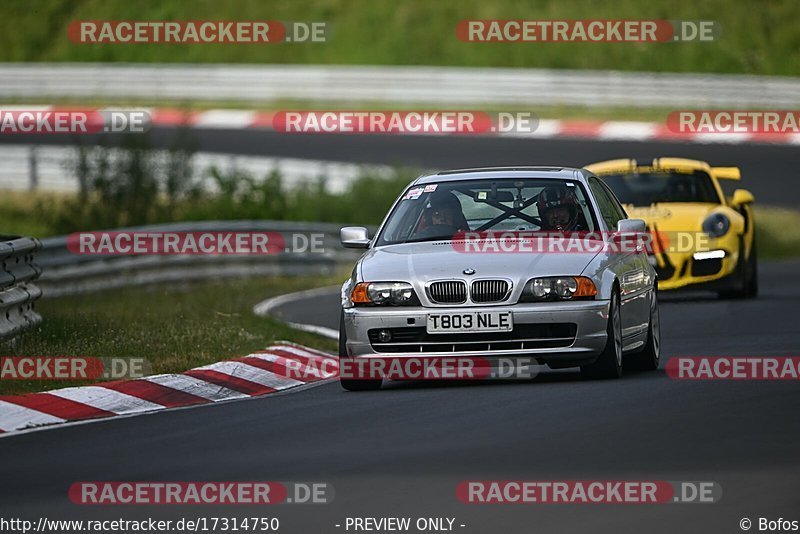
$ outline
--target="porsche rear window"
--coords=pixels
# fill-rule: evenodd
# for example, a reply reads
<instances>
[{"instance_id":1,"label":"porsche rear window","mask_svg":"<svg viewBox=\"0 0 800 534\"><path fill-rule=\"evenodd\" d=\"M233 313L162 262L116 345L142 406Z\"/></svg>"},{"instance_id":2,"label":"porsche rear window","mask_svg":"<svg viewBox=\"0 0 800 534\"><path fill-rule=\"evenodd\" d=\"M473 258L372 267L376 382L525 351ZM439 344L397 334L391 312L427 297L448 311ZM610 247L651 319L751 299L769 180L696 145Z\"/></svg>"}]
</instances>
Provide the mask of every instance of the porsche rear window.
<instances>
[{"instance_id":1,"label":"porsche rear window","mask_svg":"<svg viewBox=\"0 0 800 534\"><path fill-rule=\"evenodd\" d=\"M711 203L720 204L720 199L709 175L703 171L695 171L691 173L665 172L650 172L602 175L601 177L617 196L621 203L637 206L648 206L652 204L668 202Z\"/></svg>"}]
</instances>

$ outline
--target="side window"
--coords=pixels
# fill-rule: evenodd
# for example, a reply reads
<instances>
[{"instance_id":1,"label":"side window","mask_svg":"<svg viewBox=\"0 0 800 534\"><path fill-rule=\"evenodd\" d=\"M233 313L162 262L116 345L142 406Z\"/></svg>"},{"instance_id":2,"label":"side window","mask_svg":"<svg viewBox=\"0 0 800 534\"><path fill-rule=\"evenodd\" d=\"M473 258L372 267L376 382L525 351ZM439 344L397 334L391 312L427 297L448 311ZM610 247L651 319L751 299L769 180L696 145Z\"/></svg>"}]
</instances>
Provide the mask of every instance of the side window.
<instances>
[{"instance_id":1,"label":"side window","mask_svg":"<svg viewBox=\"0 0 800 534\"><path fill-rule=\"evenodd\" d=\"M604 189L607 193L611 200L614 206L617 213L620 217L620 219L624 219L629 218L624 208L621 204L616 196L608 185L608 184L601 180L599 182Z\"/></svg>"},{"instance_id":2,"label":"side window","mask_svg":"<svg viewBox=\"0 0 800 534\"><path fill-rule=\"evenodd\" d=\"M616 231L617 223L620 219L625 219L624 212L620 212L612 198L597 178L590 177L588 182L593 196L594 196L599 207L601 216L604 220L609 231Z\"/></svg>"}]
</instances>

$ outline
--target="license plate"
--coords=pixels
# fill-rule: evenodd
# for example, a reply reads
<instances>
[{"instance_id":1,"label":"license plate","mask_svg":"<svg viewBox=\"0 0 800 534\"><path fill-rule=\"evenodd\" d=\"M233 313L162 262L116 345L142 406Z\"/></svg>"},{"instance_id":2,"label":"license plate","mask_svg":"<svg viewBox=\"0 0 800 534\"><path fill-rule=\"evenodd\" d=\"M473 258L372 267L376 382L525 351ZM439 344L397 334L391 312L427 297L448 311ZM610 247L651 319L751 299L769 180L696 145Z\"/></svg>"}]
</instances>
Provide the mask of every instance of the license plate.
<instances>
[{"instance_id":1,"label":"license plate","mask_svg":"<svg viewBox=\"0 0 800 534\"><path fill-rule=\"evenodd\" d=\"M427 333L433 334L440 333L483 332L500 332L513 330L513 322L512 311L492 311L489 312L432 313L427 316Z\"/></svg>"}]
</instances>

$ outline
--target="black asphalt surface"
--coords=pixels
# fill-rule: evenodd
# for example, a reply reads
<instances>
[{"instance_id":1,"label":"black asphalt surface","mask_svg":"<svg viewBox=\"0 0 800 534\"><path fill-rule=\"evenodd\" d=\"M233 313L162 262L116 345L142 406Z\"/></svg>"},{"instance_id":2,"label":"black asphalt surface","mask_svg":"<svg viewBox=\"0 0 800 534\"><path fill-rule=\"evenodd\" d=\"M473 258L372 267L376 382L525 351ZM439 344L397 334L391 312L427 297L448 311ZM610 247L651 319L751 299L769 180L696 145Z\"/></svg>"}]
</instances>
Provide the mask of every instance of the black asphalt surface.
<instances>
[{"instance_id":1,"label":"black asphalt surface","mask_svg":"<svg viewBox=\"0 0 800 534\"><path fill-rule=\"evenodd\" d=\"M532 381L485 384L474 383L444 384L394 383L378 392L346 393L335 383L257 399L92 423L0 438L0 516L53 519L171 517L278 516L284 533L345 533L345 517L454 517L457 533L598 532L740 532L739 520L750 517L757 532L759 518L800 520L799 382L693 382L672 380L662 371L627 375L618 381L584 381L572 370L542 374ZM797 313L800 288L795 282L800 261L761 264L762 297L751 301L720 301L702 294L665 298L662 307L664 358L686 355L797 355L800 342ZM335 501L326 505L259 507L87 507L70 504L66 490L73 482L94 480L240 480L329 481L336 489ZM571 479L716 481L722 488L722 499L716 504L611 505L465 505L455 499L456 483L475 479L561 480ZM334 297L300 301L277 310L291 320L335 327L338 301Z\"/></svg>"},{"instance_id":2,"label":"black asphalt surface","mask_svg":"<svg viewBox=\"0 0 800 534\"><path fill-rule=\"evenodd\" d=\"M391 384L380 392L346 393L335 383L245 401L124 418L0 438L0 518L98 519L171 517L278 516L282 532L307 534L345 532L345 517L408 516L455 517L455 531L469 533L628 532L741 532L739 520L750 517L757 532L759 518L800 520L800 392L798 382L683 382L661 372L627 375L620 381L585 382L572 370L542 374L532 381L497 384ZM739 165L759 203L795 207L800 189L797 183L797 146L678 143L415 136L289 135L259 130L227 131L194 131L197 150L438 168L531 164L579 165L602 159L631 156L641 160L666 155L700 158L717 165ZM800 287L796 282L800 261L761 264L761 298L751 301L721 301L704 293L665 297L662 306L664 358L687 355L798 356L800 335L797 319ZM329 481L336 489L335 501L329 505L262 507L89 507L73 505L66 496L71 483L92 480L186 481L221 480ZM722 485L722 500L715 504L620 505L465 505L454 497L457 482L475 479L613 479L714 481ZM291 303L276 311L289 320L337 328L338 300L334 295ZM0 143L72 143L74 138L55 136L1 136ZM151 134L153 146L169 147L176 130L157 127Z\"/></svg>"},{"instance_id":3,"label":"black asphalt surface","mask_svg":"<svg viewBox=\"0 0 800 534\"><path fill-rule=\"evenodd\" d=\"M224 153L395 165L432 169L541 164L579 167L600 160L632 157L644 162L660 156L688 157L708 161L713 165L741 167L744 178L741 184L731 183L729 188L744 187L752 191L759 203L796 208L800 190L797 161L800 154L800 145L740 144L705 144L674 142L630 141L588 141L584 139L534 139L458 136L422 136L322 134L286 134L262 129L228 130L205 129L192 131L188 138L197 150ZM0 135L0 143L38 143L49 144L96 143L101 140L96 136L70 136L51 134L27 135ZM174 145L178 132L175 128L156 127L149 134L150 146L165 148ZM111 144L120 142L121 137L105 136L101 142Z\"/></svg>"}]
</instances>

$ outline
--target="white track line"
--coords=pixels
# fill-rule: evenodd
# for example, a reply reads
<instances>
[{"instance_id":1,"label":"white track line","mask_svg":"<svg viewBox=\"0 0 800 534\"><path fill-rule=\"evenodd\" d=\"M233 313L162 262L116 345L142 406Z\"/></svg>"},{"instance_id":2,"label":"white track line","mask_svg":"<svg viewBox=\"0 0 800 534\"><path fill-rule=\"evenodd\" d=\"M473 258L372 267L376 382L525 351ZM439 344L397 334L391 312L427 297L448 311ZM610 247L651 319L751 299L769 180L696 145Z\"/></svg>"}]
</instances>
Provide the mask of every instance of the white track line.
<instances>
[{"instance_id":1,"label":"white track line","mask_svg":"<svg viewBox=\"0 0 800 534\"><path fill-rule=\"evenodd\" d=\"M253 309L254 314L260 316L266 316L271 315L273 310L280 306L298 299L331 293L332 289L338 289L338 286L325 286L327 287L317 288L281 295L267 299L256 304ZM284 321L289 326L296 329L313 333L336 340L338 340L339 335L338 331L330 328L314 325Z\"/></svg>"},{"instance_id":2,"label":"white track line","mask_svg":"<svg viewBox=\"0 0 800 534\"><path fill-rule=\"evenodd\" d=\"M194 377L180 374L164 374L147 377L142 379L167 387L214 402L224 400L249 397L247 394L201 380Z\"/></svg>"},{"instance_id":3,"label":"white track line","mask_svg":"<svg viewBox=\"0 0 800 534\"><path fill-rule=\"evenodd\" d=\"M635 140L644 140L654 138L657 132L657 124L645 122L619 121L610 121L604 123L601 127L597 138L604 139Z\"/></svg>"},{"instance_id":4,"label":"white track line","mask_svg":"<svg viewBox=\"0 0 800 534\"><path fill-rule=\"evenodd\" d=\"M330 357L328 362L319 362L319 365L302 365L299 370L293 371L301 374L321 379L331 378L336 376L336 371L325 373L323 369L338 368L338 361ZM265 361L268 361L283 366L287 367L287 373L291 373L287 364L290 359L273 354L261 354L255 353L247 356Z\"/></svg>"},{"instance_id":5,"label":"white track line","mask_svg":"<svg viewBox=\"0 0 800 534\"><path fill-rule=\"evenodd\" d=\"M255 111L239 110L221 110L210 110L198 113L195 117L194 127L209 128L242 129L250 127L256 119L257 115Z\"/></svg>"},{"instance_id":6,"label":"white track line","mask_svg":"<svg viewBox=\"0 0 800 534\"><path fill-rule=\"evenodd\" d=\"M164 406L114 390L98 386L84 386L48 391L52 395L117 414L128 414L163 409Z\"/></svg>"},{"instance_id":7,"label":"white track line","mask_svg":"<svg viewBox=\"0 0 800 534\"><path fill-rule=\"evenodd\" d=\"M278 349L286 347L291 347L317 356L324 359L336 359L336 357L330 354L323 351L300 345L298 345L288 341L280 341L281 345L276 345L269 348L274 348Z\"/></svg>"},{"instance_id":8,"label":"white track line","mask_svg":"<svg viewBox=\"0 0 800 534\"><path fill-rule=\"evenodd\" d=\"M2 426L0 426L0 430L7 432L22 428L66 422L65 420L54 416L18 405L0 400L0 420L2 420Z\"/></svg>"},{"instance_id":9,"label":"white track line","mask_svg":"<svg viewBox=\"0 0 800 534\"><path fill-rule=\"evenodd\" d=\"M304 382L279 375L269 371L238 361L223 361L195 369L198 370L210 370L218 372L278 390L284 389L304 384Z\"/></svg>"},{"instance_id":10,"label":"white track line","mask_svg":"<svg viewBox=\"0 0 800 534\"><path fill-rule=\"evenodd\" d=\"M312 359L318 362L324 361L328 359L331 359L330 356L324 356L307 351L300 348L286 345L288 346L270 347L274 350L279 350L300 356Z\"/></svg>"}]
</instances>

